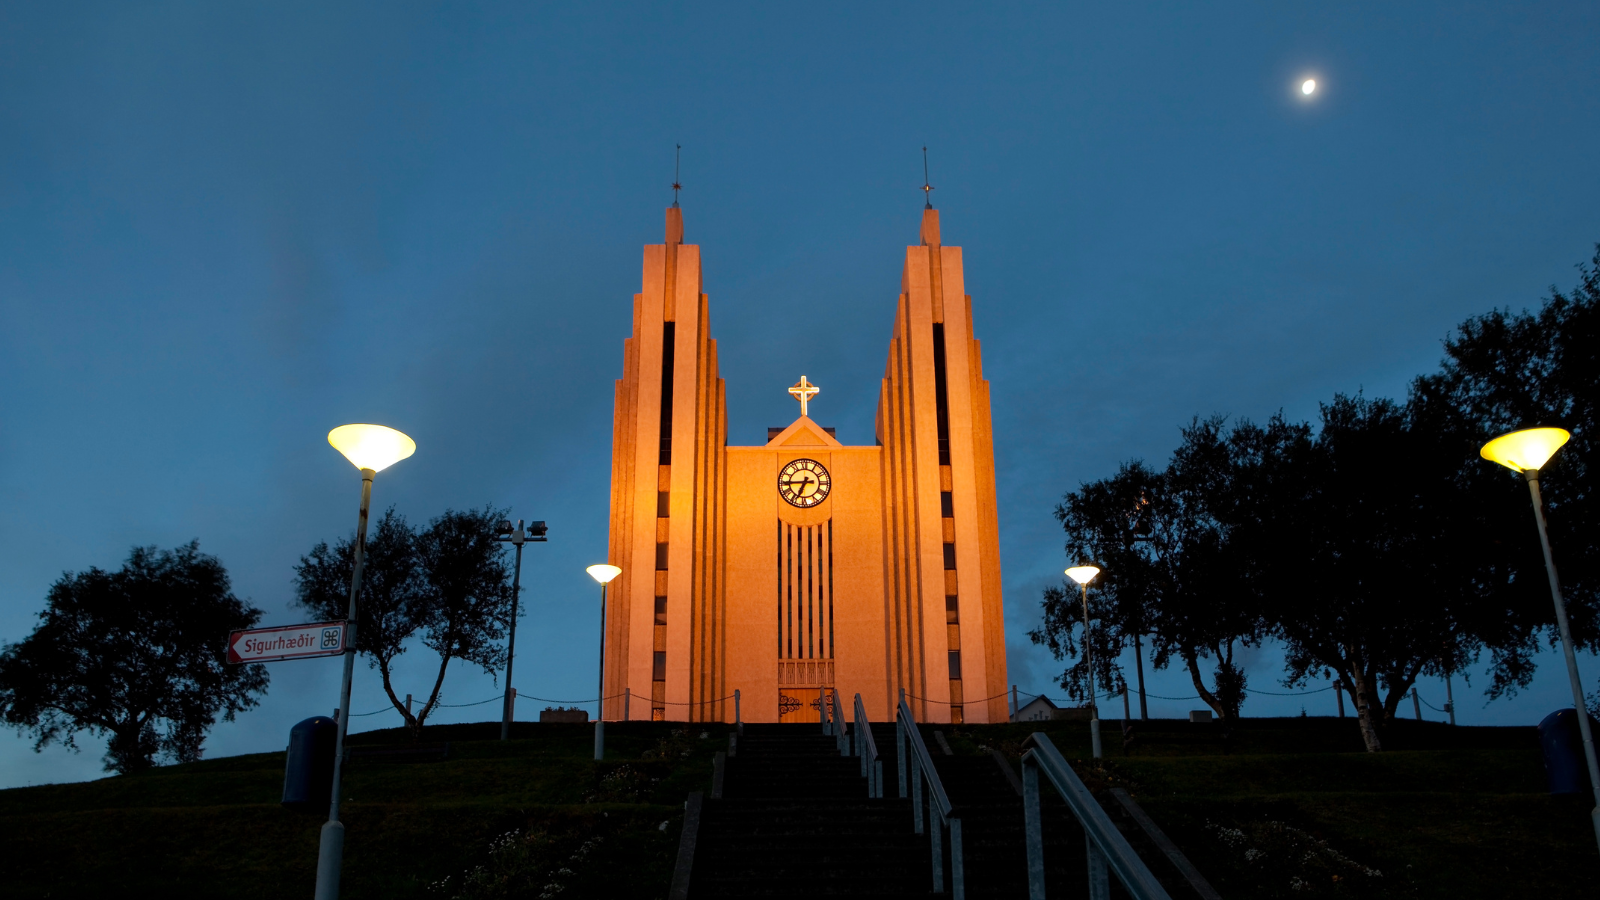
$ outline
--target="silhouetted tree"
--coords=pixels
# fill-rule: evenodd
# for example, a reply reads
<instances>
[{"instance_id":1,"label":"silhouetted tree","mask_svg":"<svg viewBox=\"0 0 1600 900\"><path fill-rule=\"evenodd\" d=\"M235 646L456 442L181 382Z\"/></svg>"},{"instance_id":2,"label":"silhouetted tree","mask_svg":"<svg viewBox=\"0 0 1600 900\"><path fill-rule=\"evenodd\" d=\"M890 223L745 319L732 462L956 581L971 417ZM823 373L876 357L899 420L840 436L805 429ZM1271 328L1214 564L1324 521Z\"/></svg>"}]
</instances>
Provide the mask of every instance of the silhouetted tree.
<instances>
[{"instance_id":1,"label":"silhouetted tree","mask_svg":"<svg viewBox=\"0 0 1600 900\"><path fill-rule=\"evenodd\" d=\"M1600 467L1600 276L1600 248L1588 265L1579 265L1579 284L1567 294L1554 287L1537 312L1498 310L1465 321L1446 342L1441 372L1416 379L1412 391L1413 402L1427 405L1441 430L1457 437L1463 469L1484 469L1501 490L1479 495L1486 502L1505 502L1504 546L1515 561L1518 579L1527 584L1525 613L1553 632L1553 613L1544 580L1543 563L1531 517L1527 489L1515 474L1477 458L1477 449L1486 440L1505 431L1538 425L1565 427L1573 438L1540 474L1553 546L1559 567L1575 640L1586 649L1600 650L1600 497L1593 480Z\"/></svg>"},{"instance_id":2,"label":"silhouetted tree","mask_svg":"<svg viewBox=\"0 0 1600 900\"><path fill-rule=\"evenodd\" d=\"M119 571L109 572L94 568L75 574L66 573L51 588L33 634L0 652L0 719L35 738L35 751L56 740L73 749L77 732L108 736L105 769L124 774L148 768L160 757L183 763L200 758L205 735L220 714L224 722L257 704L269 681L264 665L227 665L224 645L229 631L255 626L262 613L232 594L226 570L216 558L199 552L196 542L173 549L135 548Z\"/></svg>"},{"instance_id":3,"label":"silhouetted tree","mask_svg":"<svg viewBox=\"0 0 1600 900\"><path fill-rule=\"evenodd\" d=\"M1220 418L1192 422L1167 469L1156 472L1141 462L1125 463L1114 477L1087 484L1066 496L1055 512L1067 534L1067 556L1094 559L1104 569L1091 592L1091 612L1108 625L1097 654L1117 652L1136 635L1150 635L1154 666L1164 668L1175 658L1181 660L1202 700L1224 721L1236 719L1244 699L1246 679L1233 657L1237 647L1259 645L1268 627L1229 538L1229 522L1220 514L1229 508L1234 469ZM1044 624L1032 637L1050 647L1059 657L1072 650L1074 619L1081 622L1081 602L1075 591L1052 588L1046 591ZM1082 682L1082 659L1063 674L1063 687ZM1103 684L1113 672L1097 664L1096 680Z\"/></svg>"},{"instance_id":4,"label":"silhouetted tree","mask_svg":"<svg viewBox=\"0 0 1600 900\"><path fill-rule=\"evenodd\" d=\"M495 529L507 512L487 507L481 510L447 511L419 532L390 508L379 522L368 543L358 607L357 647L380 673L387 696L416 740L427 718L437 708L450 660L476 663L492 675L504 664L505 652L499 642L505 638L510 615L511 579ZM298 602L318 616L341 619L346 617L353 560L353 536L330 546L321 542L295 567ZM429 695L415 713L408 711L392 686L393 663L414 636L440 657L437 675Z\"/></svg>"},{"instance_id":5,"label":"silhouetted tree","mask_svg":"<svg viewBox=\"0 0 1600 900\"><path fill-rule=\"evenodd\" d=\"M1367 750L1380 750L1379 725L1394 717L1400 701L1423 672L1460 668L1505 629L1504 568L1498 564L1479 506L1457 480L1458 459L1440 451L1437 435L1420 426L1407 408L1388 400L1339 395L1323 406L1316 436L1282 441L1266 435L1280 424L1257 429L1245 422L1235 429L1235 464L1240 468L1232 539L1248 559L1248 576L1286 649L1290 685L1301 684L1310 676L1331 673L1350 686Z\"/></svg>"},{"instance_id":6,"label":"silhouetted tree","mask_svg":"<svg viewBox=\"0 0 1600 900\"><path fill-rule=\"evenodd\" d=\"M393 660L406 652L406 644L422 625L423 585L414 529L390 507L369 535L364 562L361 595L358 599L356 639L358 652L369 657L369 665L378 669L385 692L410 728L418 723L392 687ZM338 540L331 549L326 542L319 543L295 565L297 603L319 619L340 620L347 618L354 545L354 536Z\"/></svg>"},{"instance_id":7,"label":"silhouetted tree","mask_svg":"<svg viewBox=\"0 0 1600 900\"><path fill-rule=\"evenodd\" d=\"M478 665L492 676L505 663L505 650L500 643L506 636L511 610L511 571L504 560L503 545L496 537L498 523L510 512L485 506L482 510L446 511L417 536L416 547L424 585L418 609L423 644L440 655L440 665L433 689L411 728L418 735L423 723L436 704L448 664L453 658Z\"/></svg>"}]
</instances>

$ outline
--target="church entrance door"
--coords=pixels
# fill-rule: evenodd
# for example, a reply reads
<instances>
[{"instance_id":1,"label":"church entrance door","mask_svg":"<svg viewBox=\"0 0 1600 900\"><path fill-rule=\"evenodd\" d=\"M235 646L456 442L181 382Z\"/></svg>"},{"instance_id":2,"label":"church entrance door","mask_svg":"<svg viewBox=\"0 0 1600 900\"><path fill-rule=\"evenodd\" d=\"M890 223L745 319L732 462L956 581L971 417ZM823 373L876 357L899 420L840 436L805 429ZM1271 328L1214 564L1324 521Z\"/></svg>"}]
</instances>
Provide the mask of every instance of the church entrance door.
<instances>
[{"instance_id":1,"label":"church entrance door","mask_svg":"<svg viewBox=\"0 0 1600 900\"><path fill-rule=\"evenodd\" d=\"M779 721L783 723L820 723L822 699L830 688L815 686L813 687L783 687L779 689L778 701Z\"/></svg>"}]
</instances>

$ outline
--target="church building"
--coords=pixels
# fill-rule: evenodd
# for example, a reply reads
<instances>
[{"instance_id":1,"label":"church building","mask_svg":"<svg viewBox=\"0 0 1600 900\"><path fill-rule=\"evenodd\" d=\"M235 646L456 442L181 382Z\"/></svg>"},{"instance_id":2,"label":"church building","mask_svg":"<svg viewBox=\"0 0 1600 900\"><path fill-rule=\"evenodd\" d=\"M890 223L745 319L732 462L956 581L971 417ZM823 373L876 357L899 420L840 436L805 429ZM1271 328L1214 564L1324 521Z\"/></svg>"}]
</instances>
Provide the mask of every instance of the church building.
<instances>
[{"instance_id":1,"label":"church building","mask_svg":"<svg viewBox=\"0 0 1600 900\"><path fill-rule=\"evenodd\" d=\"M837 689L847 710L859 692L873 721L888 721L903 689L919 721L945 723L1007 721L1006 666L990 401L964 283L961 248L942 245L937 210L924 209L919 244L908 247L880 391L874 444L848 447L807 415L818 389L804 377L792 388L801 415L758 446L728 446L725 397L697 245L683 243L683 216L676 204L666 211L665 243L644 247L641 292L634 297L633 335L624 341L622 378L616 383L609 558L623 572L609 585L603 662L604 719L732 722L736 689L743 722L816 722L820 693Z\"/></svg>"}]
</instances>

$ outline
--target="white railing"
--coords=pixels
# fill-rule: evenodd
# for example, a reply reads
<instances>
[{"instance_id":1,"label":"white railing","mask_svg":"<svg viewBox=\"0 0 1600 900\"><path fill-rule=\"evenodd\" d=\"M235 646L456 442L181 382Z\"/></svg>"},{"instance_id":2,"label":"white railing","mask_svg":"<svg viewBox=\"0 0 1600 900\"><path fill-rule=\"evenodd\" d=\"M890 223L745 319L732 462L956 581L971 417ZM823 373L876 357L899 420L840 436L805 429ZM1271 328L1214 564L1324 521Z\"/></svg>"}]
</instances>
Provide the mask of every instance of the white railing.
<instances>
[{"instance_id":1,"label":"white railing","mask_svg":"<svg viewBox=\"0 0 1600 900\"><path fill-rule=\"evenodd\" d=\"M1043 848L1040 781L1041 771L1065 801L1084 830L1087 850L1089 893L1090 900L1110 900L1109 868L1134 900L1171 900L1167 893L1050 740L1044 733L1034 732L1023 746L1029 747L1022 757L1027 868L1030 900L1046 900Z\"/></svg>"},{"instance_id":2,"label":"white railing","mask_svg":"<svg viewBox=\"0 0 1600 900\"><path fill-rule=\"evenodd\" d=\"M851 724L851 754L860 758L861 776L867 779L868 797L874 799L882 799L883 764L880 759L861 695L857 692L854 697L854 718Z\"/></svg>"},{"instance_id":3,"label":"white railing","mask_svg":"<svg viewBox=\"0 0 1600 900\"><path fill-rule=\"evenodd\" d=\"M950 888L952 900L964 900L964 870L961 819L949 800L902 691L897 713L897 743L901 796L905 798L909 780L915 833L923 834L925 818L931 845L933 893L943 893L945 878L942 843L943 831L948 828L950 835ZM928 815L924 816L924 783L927 788ZM908 760L910 772L907 778Z\"/></svg>"}]
</instances>

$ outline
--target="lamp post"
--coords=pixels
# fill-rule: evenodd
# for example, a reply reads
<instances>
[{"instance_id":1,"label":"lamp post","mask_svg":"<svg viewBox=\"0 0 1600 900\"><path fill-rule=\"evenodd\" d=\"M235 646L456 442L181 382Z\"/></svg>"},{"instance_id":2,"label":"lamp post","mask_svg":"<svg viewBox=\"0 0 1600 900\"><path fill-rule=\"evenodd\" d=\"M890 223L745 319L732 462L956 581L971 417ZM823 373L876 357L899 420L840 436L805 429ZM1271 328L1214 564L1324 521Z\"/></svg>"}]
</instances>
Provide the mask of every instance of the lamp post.
<instances>
[{"instance_id":1,"label":"lamp post","mask_svg":"<svg viewBox=\"0 0 1600 900\"><path fill-rule=\"evenodd\" d=\"M604 653L606 618L606 597L607 585L621 573L621 568L608 564L598 564L587 567L586 571L601 585L601 611L599 681L599 689L595 727L595 760L604 759L604 721L603 717L604 685Z\"/></svg>"},{"instance_id":2,"label":"lamp post","mask_svg":"<svg viewBox=\"0 0 1600 900\"><path fill-rule=\"evenodd\" d=\"M515 629L518 616L518 606L520 587L520 568L523 544L527 542L546 542L547 527L543 521L531 522L525 530L523 520L519 519L514 530L509 520L501 522L497 529L496 539L513 544L516 549L513 590L513 605L509 627L507 667L506 671L501 740L508 740L510 726L514 712L514 689L512 685L514 654Z\"/></svg>"},{"instance_id":3,"label":"lamp post","mask_svg":"<svg viewBox=\"0 0 1600 900\"><path fill-rule=\"evenodd\" d=\"M1093 660L1090 639L1090 626L1087 602L1087 585L1102 571L1097 567L1090 565L1082 565L1066 569L1065 574L1082 587L1084 623L1085 628L1084 641L1084 650L1090 708L1090 723L1093 758L1101 758L1102 752L1093 667Z\"/></svg>"},{"instance_id":4,"label":"lamp post","mask_svg":"<svg viewBox=\"0 0 1600 900\"><path fill-rule=\"evenodd\" d=\"M416 445L413 440L399 431L381 425L351 424L332 429L328 435L328 442L359 469L362 477L362 490L357 533L354 548L340 703L329 817L321 830L315 894L316 900L337 900L340 888L344 827L339 819L343 749L348 727L351 687L357 640L357 605L363 566L372 484L376 473L414 454Z\"/></svg>"},{"instance_id":5,"label":"lamp post","mask_svg":"<svg viewBox=\"0 0 1600 900\"><path fill-rule=\"evenodd\" d=\"M1480 452L1484 458L1522 473L1529 487L1559 631L1596 807L1591 812L1591 819L1600 845L1600 772L1579 673L1564 600L1560 588L1544 516L1538 480L1539 470L1570 437L1570 432L1559 428L1537 427L1510 432L1485 443Z\"/></svg>"}]
</instances>

